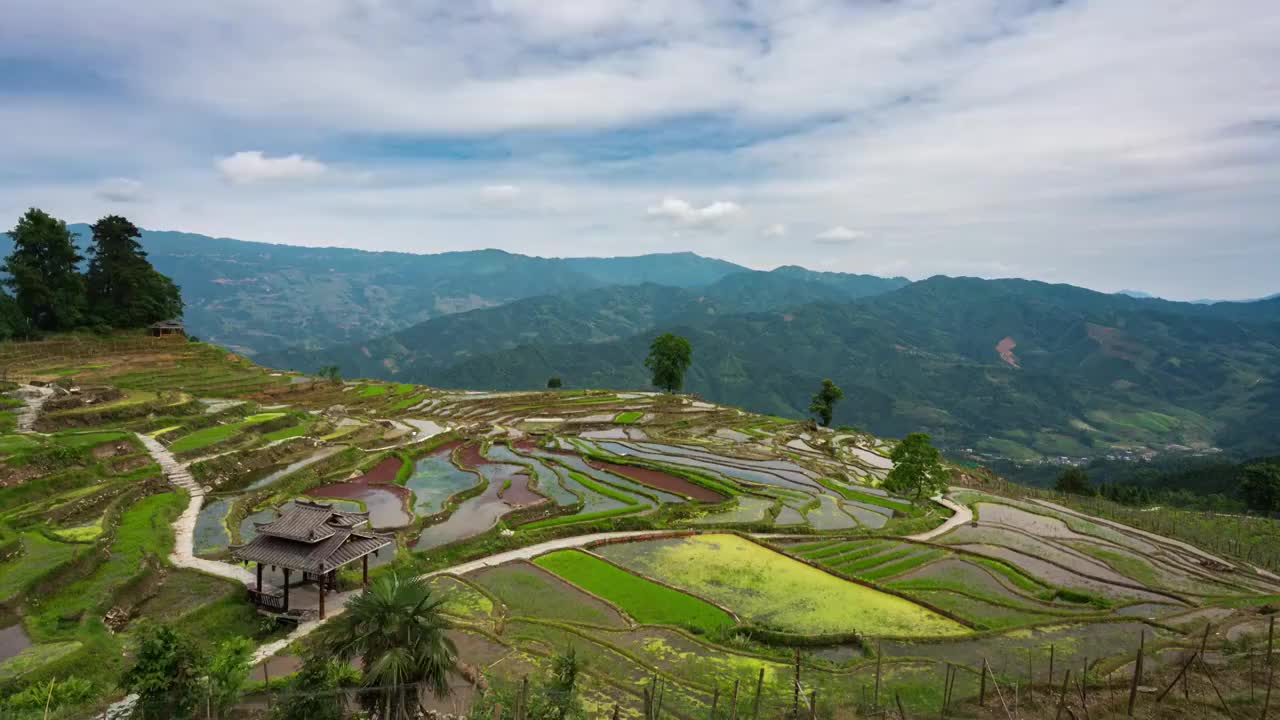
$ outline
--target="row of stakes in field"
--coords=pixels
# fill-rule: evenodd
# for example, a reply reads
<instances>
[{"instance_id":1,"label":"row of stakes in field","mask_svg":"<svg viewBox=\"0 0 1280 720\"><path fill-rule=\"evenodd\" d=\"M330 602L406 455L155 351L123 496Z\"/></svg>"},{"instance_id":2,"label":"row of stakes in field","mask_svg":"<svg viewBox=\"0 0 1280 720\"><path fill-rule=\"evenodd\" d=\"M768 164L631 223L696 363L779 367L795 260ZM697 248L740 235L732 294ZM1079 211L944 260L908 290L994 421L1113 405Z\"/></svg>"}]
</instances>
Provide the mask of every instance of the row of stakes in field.
<instances>
[{"instance_id":1,"label":"row of stakes in field","mask_svg":"<svg viewBox=\"0 0 1280 720\"><path fill-rule=\"evenodd\" d=\"M1073 720L1081 720L1072 708L1074 701L1084 714L1083 720L1090 720L1090 688L1087 657L1079 675L1073 676L1071 669L1066 669L1055 692L1056 675L1054 645L1049 646L1047 700L1054 709L1054 720L1063 720L1064 714ZM1001 685L989 662L983 658L977 704L986 708L993 699L1008 720L1019 720L1022 710L1029 706L1046 707L1036 701L1032 682ZM1233 720L1247 720L1237 716L1222 694L1215 674L1204 658L1211 626L1206 625L1199 646L1183 663L1171 681L1156 694L1154 704L1158 707L1180 682L1185 700L1190 698L1189 680L1196 667L1208 682L1224 714ZM910 720L898 692L893 692L893 706L881 705L881 696L889 693L882 686L882 655L877 648L874 689L863 686L862 700L857 709L857 715L885 720ZM709 717L713 720L760 720L765 669L759 668L749 713L739 714L742 682L735 680L731 693L726 697L728 712L720 710L721 690L714 688ZM787 720L816 720L818 716L818 695L816 690L803 691L800 651L796 649L791 704L783 716ZM661 720L669 681L655 674L642 690L642 720ZM1145 631L1140 635L1133 670L1129 681L1126 714L1132 718L1137 705L1145 663ZM1269 624L1267 647L1263 662L1267 677L1264 703L1258 720L1267 720L1275 672L1273 657L1275 621L1273 616ZM949 662L945 666L939 720L947 718L953 706L955 684L962 667ZM512 715L515 720L527 720L529 681L525 676L516 695ZM1253 655L1250 654L1250 700L1254 699ZM611 714L612 720L621 720L621 706L614 704ZM1116 684L1104 683L1111 700L1116 698ZM497 704L493 710L493 720L503 718L503 707ZM1028 652L1028 679L1034 678L1032 655ZM264 685L270 688L270 678L264 665ZM928 717L920 712L915 718Z\"/></svg>"},{"instance_id":2,"label":"row of stakes in field","mask_svg":"<svg viewBox=\"0 0 1280 720\"><path fill-rule=\"evenodd\" d=\"M1033 654L1028 650L1027 684L1020 686L1016 681L1002 689L987 659L982 661L978 701L980 708L988 705L988 689L1008 720L1020 718L1020 706L1035 705ZM1080 720L1070 706L1076 698L1086 720L1090 717L1089 703L1088 658L1073 685L1072 669L1063 671L1061 684L1055 693L1055 647L1050 644L1048 666L1048 701L1053 703L1055 720L1062 720L1064 713L1074 720ZM1158 706L1178 683L1182 683L1184 699L1190 699L1189 678L1194 664L1203 673L1227 718L1236 718L1221 692L1215 674L1204 658L1210 627L1207 623L1199 646L1182 665L1178 673L1155 697ZM877 647L875 682L869 704L865 685L857 714L887 720L896 708L898 720L909 720L898 692L893 693L894 708L881 705L882 681L882 654ZM728 715L719 710L721 692L718 686L714 688L709 717L713 720L726 717L730 720L759 720L760 704L765 672L761 667L757 678L750 715L739 718L739 699L741 681L735 680L728 702ZM804 694L801 678L800 652L796 649L791 706L785 716L786 720L816 720L818 714L817 689ZM655 674L647 687L642 688L643 720L660 720L668 682ZM1126 715L1134 716L1145 666L1145 630L1140 635L1132 674L1129 682ZM1273 651L1275 620L1273 616L1269 623L1267 648L1264 661L1267 677L1264 703L1259 720L1267 720L1274 677ZM946 718L952 707L954 689L961 667L949 662L945 666L942 698L939 717ZM516 699L515 720L526 720L528 681L525 677ZM1255 697L1253 658L1250 654L1250 700ZM615 703L611 716L613 720L619 720L621 709ZM494 720L500 720L502 710L500 706L494 709ZM1106 687L1114 699L1115 685L1107 682Z\"/></svg>"}]
</instances>

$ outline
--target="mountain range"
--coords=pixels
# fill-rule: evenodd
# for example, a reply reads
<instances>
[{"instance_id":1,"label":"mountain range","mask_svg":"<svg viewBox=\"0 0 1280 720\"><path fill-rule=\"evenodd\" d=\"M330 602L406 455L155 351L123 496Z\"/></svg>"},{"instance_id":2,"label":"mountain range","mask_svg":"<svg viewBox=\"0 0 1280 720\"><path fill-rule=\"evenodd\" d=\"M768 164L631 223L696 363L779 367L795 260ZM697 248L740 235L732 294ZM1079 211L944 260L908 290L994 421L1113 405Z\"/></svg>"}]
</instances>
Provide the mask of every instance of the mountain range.
<instances>
[{"instance_id":1,"label":"mountain range","mask_svg":"<svg viewBox=\"0 0 1280 720\"><path fill-rule=\"evenodd\" d=\"M720 402L787 416L802 416L820 380L830 377L845 390L834 421L893 437L924 429L949 451L1022 461L1170 450L1264 454L1280 450L1280 298L1196 305L1024 280L935 277L920 281L782 267L767 273L688 253L616 258L536 258L494 250L421 255L264 244L174 232L144 232L142 241L155 266L182 286L189 332L277 367L307 371L338 364L346 377L375 377L461 388L506 389L541 387L554 375L571 388L645 388L649 379L643 363L649 341L660 331L687 335L695 350L685 389Z\"/></svg>"}]
</instances>

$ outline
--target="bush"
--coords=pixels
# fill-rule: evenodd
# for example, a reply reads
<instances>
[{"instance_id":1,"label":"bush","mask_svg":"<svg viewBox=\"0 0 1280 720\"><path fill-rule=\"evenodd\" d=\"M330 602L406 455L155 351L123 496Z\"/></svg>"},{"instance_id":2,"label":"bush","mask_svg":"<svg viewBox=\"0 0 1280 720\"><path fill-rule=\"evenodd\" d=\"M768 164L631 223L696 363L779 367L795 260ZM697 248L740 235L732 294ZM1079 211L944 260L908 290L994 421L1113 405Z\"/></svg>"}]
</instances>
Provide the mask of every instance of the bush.
<instances>
[{"instance_id":1,"label":"bush","mask_svg":"<svg viewBox=\"0 0 1280 720\"><path fill-rule=\"evenodd\" d=\"M43 713L47 705L51 711L81 705L96 697L97 689L91 681L74 676L64 678L35 683L0 702L0 711L20 716L27 714Z\"/></svg>"}]
</instances>

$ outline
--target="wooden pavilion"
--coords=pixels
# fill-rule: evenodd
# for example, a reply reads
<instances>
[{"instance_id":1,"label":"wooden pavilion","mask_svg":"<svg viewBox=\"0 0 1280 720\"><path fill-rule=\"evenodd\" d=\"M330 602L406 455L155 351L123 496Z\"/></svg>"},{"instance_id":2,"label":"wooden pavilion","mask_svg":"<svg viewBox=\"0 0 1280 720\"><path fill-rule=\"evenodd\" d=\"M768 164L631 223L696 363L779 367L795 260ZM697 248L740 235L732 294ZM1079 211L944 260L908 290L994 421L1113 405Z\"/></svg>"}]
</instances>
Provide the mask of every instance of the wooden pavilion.
<instances>
[{"instance_id":1,"label":"wooden pavilion","mask_svg":"<svg viewBox=\"0 0 1280 720\"><path fill-rule=\"evenodd\" d=\"M258 606L285 613L289 613L289 589L291 572L301 572L304 582L315 582L319 589L319 617L325 618L325 594L336 586L336 572L340 568L358 560L362 561L363 583L368 584L368 557L393 544L391 537L374 533L368 529L368 513L336 510L329 504L297 500L287 512L268 523L255 523L257 534L249 543L231 547L232 557L240 562L257 562L257 585L249 590L251 598ZM282 568L284 580L282 591L263 585L263 566Z\"/></svg>"},{"instance_id":2,"label":"wooden pavilion","mask_svg":"<svg viewBox=\"0 0 1280 720\"><path fill-rule=\"evenodd\" d=\"M148 327L149 334L153 337L181 336L185 335L185 328L183 322L177 319L173 319L155 322Z\"/></svg>"}]
</instances>

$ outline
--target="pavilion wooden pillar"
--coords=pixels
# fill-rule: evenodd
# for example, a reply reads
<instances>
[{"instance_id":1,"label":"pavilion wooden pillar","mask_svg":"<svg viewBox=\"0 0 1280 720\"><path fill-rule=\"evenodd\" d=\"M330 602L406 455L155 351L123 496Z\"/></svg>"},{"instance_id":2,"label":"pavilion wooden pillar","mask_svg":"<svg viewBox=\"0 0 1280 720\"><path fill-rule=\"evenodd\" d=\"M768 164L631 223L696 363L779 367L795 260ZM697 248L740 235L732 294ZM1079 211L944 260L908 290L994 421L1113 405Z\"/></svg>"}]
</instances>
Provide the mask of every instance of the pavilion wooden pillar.
<instances>
[{"instance_id":1,"label":"pavilion wooden pillar","mask_svg":"<svg viewBox=\"0 0 1280 720\"><path fill-rule=\"evenodd\" d=\"M257 564L257 590L262 593L263 587L263 565L260 561Z\"/></svg>"},{"instance_id":2,"label":"pavilion wooden pillar","mask_svg":"<svg viewBox=\"0 0 1280 720\"><path fill-rule=\"evenodd\" d=\"M325 617L325 597L327 593L328 579L328 573L323 570L323 566L321 566L321 570L319 574L318 584L319 590L319 616L322 621Z\"/></svg>"},{"instance_id":3,"label":"pavilion wooden pillar","mask_svg":"<svg viewBox=\"0 0 1280 720\"><path fill-rule=\"evenodd\" d=\"M290 568L283 568L284 586L283 608L284 612L288 612L289 608L290 578Z\"/></svg>"},{"instance_id":4,"label":"pavilion wooden pillar","mask_svg":"<svg viewBox=\"0 0 1280 720\"><path fill-rule=\"evenodd\" d=\"M368 583L368 556L367 554L362 557L362 587L367 587Z\"/></svg>"}]
</instances>

